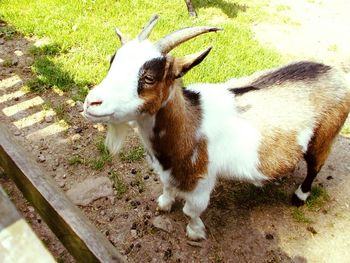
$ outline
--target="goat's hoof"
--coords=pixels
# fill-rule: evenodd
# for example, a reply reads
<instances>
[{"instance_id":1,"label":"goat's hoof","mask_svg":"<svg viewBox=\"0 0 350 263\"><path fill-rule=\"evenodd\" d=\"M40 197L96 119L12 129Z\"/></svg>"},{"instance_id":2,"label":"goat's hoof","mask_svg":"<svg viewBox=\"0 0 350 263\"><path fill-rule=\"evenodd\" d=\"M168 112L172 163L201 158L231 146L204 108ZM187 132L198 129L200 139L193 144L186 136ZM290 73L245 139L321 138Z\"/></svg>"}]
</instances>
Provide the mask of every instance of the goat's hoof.
<instances>
[{"instance_id":1,"label":"goat's hoof","mask_svg":"<svg viewBox=\"0 0 350 263\"><path fill-rule=\"evenodd\" d=\"M305 201L301 200L295 193L293 193L291 201L293 206L299 207L305 204Z\"/></svg>"},{"instance_id":2,"label":"goat's hoof","mask_svg":"<svg viewBox=\"0 0 350 263\"><path fill-rule=\"evenodd\" d=\"M158 198L157 203L158 205L157 210L165 212L170 212L172 205L174 202L174 201L170 199L165 197L164 195L160 195Z\"/></svg>"},{"instance_id":3,"label":"goat's hoof","mask_svg":"<svg viewBox=\"0 0 350 263\"><path fill-rule=\"evenodd\" d=\"M189 225L187 225L186 230L186 234L188 238L194 241L197 241L206 239L206 232L204 227L193 227Z\"/></svg>"}]
</instances>

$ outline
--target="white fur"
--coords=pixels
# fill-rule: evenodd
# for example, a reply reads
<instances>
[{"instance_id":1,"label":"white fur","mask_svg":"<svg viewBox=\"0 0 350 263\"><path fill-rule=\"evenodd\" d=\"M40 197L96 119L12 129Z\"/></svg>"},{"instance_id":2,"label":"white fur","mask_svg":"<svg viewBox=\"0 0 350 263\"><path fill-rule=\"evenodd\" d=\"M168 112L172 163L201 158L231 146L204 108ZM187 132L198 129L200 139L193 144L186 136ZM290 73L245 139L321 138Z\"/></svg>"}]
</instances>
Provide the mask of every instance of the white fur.
<instances>
[{"instance_id":1,"label":"white fur","mask_svg":"<svg viewBox=\"0 0 350 263\"><path fill-rule=\"evenodd\" d=\"M152 43L147 40L140 42L137 40L133 40L122 46L117 52L115 58L107 75L101 83L89 92L84 104L84 113L86 117L92 121L103 118L103 122L114 122L118 123L128 121L134 119L137 115L138 109L143 105L144 101L138 96L137 89L140 69L144 63L151 59L161 56L160 52ZM102 104L97 106L92 106L88 103L102 101Z\"/></svg>"},{"instance_id":2,"label":"white fur","mask_svg":"<svg viewBox=\"0 0 350 263\"><path fill-rule=\"evenodd\" d=\"M260 142L260 135L259 131L253 124L239 116L235 108L233 95L227 89L225 85L217 84L202 84L189 86L188 89L195 91L200 92L202 111L203 116L200 131L208 140L208 153L210 170L216 175L221 175L227 177L241 179L253 182L259 182L267 178L259 172L257 168L259 164L258 150Z\"/></svg>"},{"instance_id":3,"label":"white fur","mask_svg":"<svg viewBox=\"0 0 350 263\"><path fill-rule=\"evenodd\" d=\"M125 123L115 124L110 124L109 123L106 137L105 144L111 153L112 154L114 155L118 153L122 146L125 138L127 134L129 127L129 125L126 121Z\"/></svg>"},{"instance_id":4,"label":"white fur","mask_svg":"<svg viewBox=\"0 0 350 263\"><path fill-rule=\"evenodd\" d=\"M298 134L297 140L298 144L302 147L304 154L307 151L308 147L308 145L313 135L313 129L311 128L306 128Z\"/></svg>"},{"instance_id":5,"label":"white fur","mask_svg":"<svg viewBox=\"0 0 350 263\"><path fill-rule=\"evenodd\" d=\"M304 193L301 188L301 184L296 191L295 192L295 193L300 200L305 201L306 201L309 196L310 196L310 192Z\"/></svg>"}]
</instances>

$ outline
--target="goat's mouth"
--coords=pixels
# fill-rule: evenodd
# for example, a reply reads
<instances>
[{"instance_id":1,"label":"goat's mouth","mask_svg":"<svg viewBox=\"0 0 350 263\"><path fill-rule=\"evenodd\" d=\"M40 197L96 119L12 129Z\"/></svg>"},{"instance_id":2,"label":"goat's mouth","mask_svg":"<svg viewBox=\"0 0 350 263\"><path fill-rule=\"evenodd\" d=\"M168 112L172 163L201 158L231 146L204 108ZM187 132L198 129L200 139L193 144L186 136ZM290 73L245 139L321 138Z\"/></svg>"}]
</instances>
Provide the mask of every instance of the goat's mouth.
<instances>
[{"instance_id":1,"label":"goat's mouth","mask_svg":"<svg viewBox=\"0 0 350 263\"><path fill-rule=\"evenodd\" d=\"M84 117L91 121L96 122L100 121L104 122L102 121L107 121L112 117L113 113L105 114L94 114L87 111L84 111Z\"/></svg>"}]
</instances>

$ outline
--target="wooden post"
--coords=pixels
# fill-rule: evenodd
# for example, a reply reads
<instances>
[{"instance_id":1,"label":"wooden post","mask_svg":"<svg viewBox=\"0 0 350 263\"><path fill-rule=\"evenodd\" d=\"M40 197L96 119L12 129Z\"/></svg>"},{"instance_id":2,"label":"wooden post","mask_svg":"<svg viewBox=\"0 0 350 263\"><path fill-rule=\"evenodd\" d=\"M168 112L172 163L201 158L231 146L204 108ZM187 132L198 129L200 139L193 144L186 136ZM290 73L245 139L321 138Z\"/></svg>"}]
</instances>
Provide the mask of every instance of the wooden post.
<instances>
[{"instance_id":1,"label":"wooden post","mask_svg":"<svg viewBox=\"0 0 350 263\"><path fill-rule=\"evenodd\" d=\"M22 262L51 263L55 263L55 260L32 230L25 220L20 215L5 193L0 186L0 248L1 262L4 263Z\"/></svg>"},{"instance_id":2,"label":"wooden post","mask_svg":"<svg viewBox=\"0 0 350 263\"><path fill-rule=\"evenodd\" d=\"M67 249L78 262L125 262L125 260L116 250L112 245L88 220L79 209L72 203L61 189L59 189L53 179L43 171L32 157L27 154L24 150L11 136L4 125L0 124L0 166L4 168L5 173L11 177L23 194L26 199L32 204L43 219Z\"/></svg>"}]
</instances>

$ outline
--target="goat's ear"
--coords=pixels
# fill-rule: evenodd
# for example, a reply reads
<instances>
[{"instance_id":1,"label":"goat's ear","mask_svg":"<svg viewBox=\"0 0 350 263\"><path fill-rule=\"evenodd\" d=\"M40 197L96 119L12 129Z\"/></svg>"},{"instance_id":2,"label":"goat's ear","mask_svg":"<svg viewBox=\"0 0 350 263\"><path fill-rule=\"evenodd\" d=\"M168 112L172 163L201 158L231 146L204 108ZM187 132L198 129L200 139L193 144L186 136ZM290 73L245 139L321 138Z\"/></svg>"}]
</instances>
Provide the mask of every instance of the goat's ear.
<instances>
[{"instance_id":1,"label":"goat's ear","mask_svg":"<svg viewBox=\"0 0 350 263\"><path fill-rule=\"evenodd\" d=\"M174 59L173 68L173 75L175 78L179 78L186 74L190 69L199 64L200 64L209 53L211 51L212 47L210 47L205 50L180 58L176 58Z\"/></svg>"}]
</instances>

